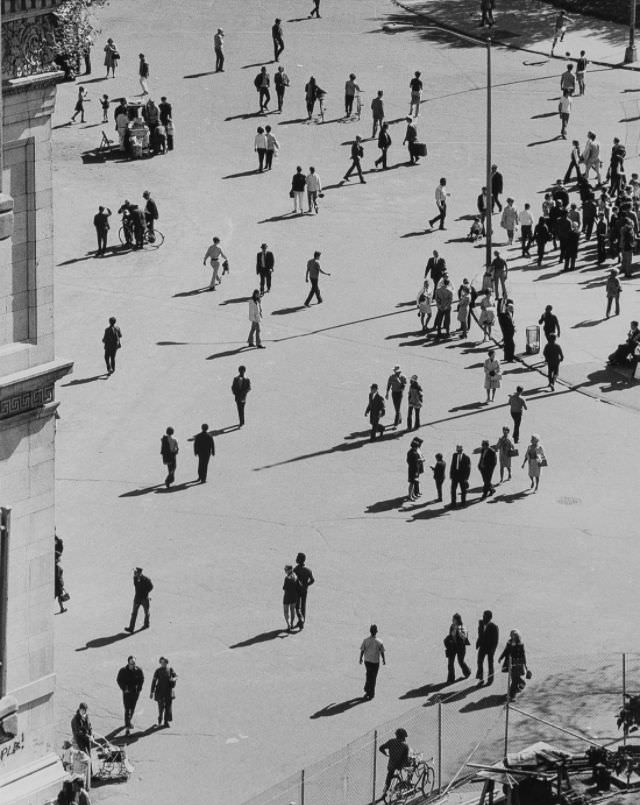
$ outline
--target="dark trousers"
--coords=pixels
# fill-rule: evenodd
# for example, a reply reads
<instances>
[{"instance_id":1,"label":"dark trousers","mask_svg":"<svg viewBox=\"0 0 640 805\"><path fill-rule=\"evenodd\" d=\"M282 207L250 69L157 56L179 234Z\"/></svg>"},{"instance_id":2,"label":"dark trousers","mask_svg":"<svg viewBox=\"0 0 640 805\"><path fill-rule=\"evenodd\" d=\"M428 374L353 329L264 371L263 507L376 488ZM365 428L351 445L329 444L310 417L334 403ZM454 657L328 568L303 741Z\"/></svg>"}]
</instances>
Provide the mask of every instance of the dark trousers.
<instances>
[{"instance_id":1,"label":"dark trousers","mask_svg":"<svg viewBox=\"0 0 640 805\"><path fill-rule=\"evenodd\" d=\"M586 219L588 220L583 220L583 224L582 231L585 236L586 240L590 240L593 232L593 228L595 223L595 219Z\"/></svg>"},{"instance_id":2,"label":"dark trousers","mask_svg":"<svg viewBox=\"0 0 640 805\"><path fill-rule=\"evenodd\" d=\"M484 27L486 23L486 25L493 26L494 22L491 8L484 8L484 6L481 10L482 16L481 20L480 27Z\"/></svg>"},{"instance_id":3,"label":"dark trousers","mask_svg":"<svg viewBox=\"0 0 640 805\"><path fill-rule=\"evenodd\" d=\"M284 43L282 39L273 39L274 51L274 59L276 62L279 61L279 55L283 52L284 48Z\"/></svg>"},{"instance_id":4,"label":"dark trousers","mask_svg":"<svg viewBox=\"0 0 640 805\"><path fill-rule=\"evenodd\" d=\"M382 164L382 166L385 170L387 167L387 156L388 146L380 149L381 153L380 157L374 163L377 167L377 165Z\"/></svg>"},{"instance_id":5,"label":"dark trousers","mask_svg":"<svg viewBox=\"0 0 640 805\"><path fill-rule=\"evenodd\" d=\"M444 229L444 225L446 217L446 204L444 203L438 207L438 215L434 218L428 222L432 228L436 221L440 221L439 229Z\"/></svg>"},{"instance_id":6,"label":"dark trousers","mask_svg":"<svg viewBox=\"0 0 640 805\"><path fill-rule=\"evenodd\" d=\"M539 265L541 264L544 256L546 243L546 242L541 240L537 242L537 261Z\"/></svg>"},{"instance_id":7,"label":"dark trousers","mask_svg":"<svg viewBox=\"0 0 640 805\"><path fill-rule=\"evenodd\" d=\"M511 411L511 416L513 420L514 424L513 435L513 439L516 444L519 442L519 433L522 417L522 411L517 412Z\"/></svg>"},{"instance_id":8,"label":"dark trousers","mask_svg":"<svg viewBox=\"0 0 640 805\"><path fill-rule=\"evenodd\" d=\"M283 87L281 88L277 88L276 91L278 107L278 111L282 111L283 103L285 92L285 88Z\"/></svg>"},{"instance_id":9,"label":"dark trousers","mask_svg":"<svg viewBox=\"0 0 640 805\"><path fill-rule=\"evenodd\" d=\"M448 675L447 682L455 682L455 660L457 659L460 668L465 678L471 674L471 670L465 661L466 647L464 646L460 646L455 651L447 653L448 665Z\"/></svg>"},{"instance_id":10,"label":"dark trousers","mask_svg":"<svg viewBox=\"0 0 640 805\"><path fill-rule=\"evenodd\" d=\"M105 348L105 361L108 374L115 372L116 365L116 361L115 363L117 349L113 347L108 347L110 348Z\"/></svg>"},{"instance_id":11,"label":"dark trousers","mask_svg":"<svg viewBox=\"0 0 640 805\"><path fill-rule=\"evenodd\" d=\"M498 207L499 211L502 211L502 205L499 199L499 197L500 193L497 193L493 192L492 195L492 211L494 211L496 206Z\"/></svg>"},{"instance_id":12,"label":"dark trousers","mask_svg":"<svg viewBox=\"0 0 640 805\"><path fill-rule=\"evenodd\" d=\"M365 694L372 699L374 698L375 694L376 681L379 669L379 663L364 661L366 674L364 689Z\"/></svg>"},{"instance_id":13,"label":"dark trousers","mask_svg":"<svg viewBox=\"0 0 640 805\"><path fill-rule=\"evenodd\" d=\"M359 158L353 158L352 163L344 177L346 180L356 170L361 182L365 182L362 172L360 160Z\"/></svg>"},{"instance_id":14,"label":"dark trousers","mask_svg":"<svg viewBox=\"0 0 640 805\"><path fill-rule=\"evenodd\" d=\"M265 87L261 87L259 90L259 96L260 110L262 111L267 108L270 101L270 94L269 89Z\"/></svg>"},{"instance_id":15,"label":"dark trousers","mask_svg":"<svg viewBox=\"0 0 640 805\"><path fill-rule=\"evenodd\" d=\"M435 483L438 497L438 501L442 501L443 497L443 481L439 480L441 481L436 480Z\"/></svg>"},{"instance_id":16,"label":"dark trousers","mask_svg":"<svg viewBox=\"0 0 640 805\"><path fill-rule=\"evenodd\" d=\"M216 60L215 71L222 71L225 59L224 55L223 50L215 48L215 52L216 56Z\"/></svg>"},{"instance_id":17,"label":"dark trousers","mask_svg":"<svg viewBox=\"0 0 640 805\"><path fill-rule=\"evenodd\" d=\"M615 315L619 315L620 311L619 294L613 296L608 296L607 301L606 316L609 316L614 301L615 299Z\"/></svg>"},{"instance_id":18,"label":"dark trousers","mask_svg":"<svg viewBox=\"0 0 640 805\"><path fill-rule=\"evenodd\" d=\"M384 425L380 424L378 416L371 414L370 417L371 430L370 435L370 440L373 441L375 440L376 433L379 433L381 437L384 433Z\"/></svg>"},{"instance_id":19,"label":"dark trousers","mask_svg":"<svg viewBox=\"0 0 640 805\"><path fill-rule=\"evenodd\" d=\"M105 253L107 246L108 230L97 230L98 253Z\"/></svg>"},{"instance_id":20,"label":"dark trousers","mask_svg":"<svg viewBox=\"0 0 640 805\"><path fill-rule=\"evenodd\" d=\"M271 149L267 149L266 153L265 162L265 166L268 171L272 168L273 159L275 151Z\"/></svg>"},{"instance_id":21,"label":"dark trousers","mask_svg":"<svg viewBox=\"0 0 640 805\"><path fill-rule=\"evenodd\" d=\"M522 256L528 256L531 243L533 239L532 234L532 225L522 225L521 229L522 251Z\"/></svg>"},{"instance_id":22,"label":"dark trousers","mask_svg":"<svg viewBox=\"0 0 640 805\"><path fill-rule=\"evenodd\" d=\"M560 253L558 262L562 262L566 258L567 244L567 239L562 239L558 237L559 249Z\"/></svg>"},{"instance_id":23,"label":"dark trousers","mask_svg":"<svg viewBox=\"0 0 640 805\"><path fill-rule=\"evenodd\" d=\"M259 162L259 172L264 170L265 159L267 151L263 148L258 148L257 150Z\"/></svg>"},{"instance_id":24,"label":"dark trousers","mask_svg":"<svg viewBox=\"0 0 640 805\"><path fill-rule=\"evenodd\" d=\"M554 387L555 382L557 378L559 371L559 364L552 363L548 363L548 382L550 387Z\"/></svg>"},{"instance_id":25,"label":"dark trousers","mask_svg":"<svg viewBox=\"0 0 640 805\"><path fill-rule=\"evenodd\" d=\"M149 598L147 597L142 599L134 599L129 627L132 632L134 630L139 608L142 607L144 612L144 627L148 628L150 624L150 605Z\"/></svg>"},{"instance_id":26,"label":"dark trousers","mask_svg":"<svg viewBox=\"0 0 640 805\"><path fill-rule=\"evenodd\" d=\"M210 458L210 452L205 454L200 454L198 457L198 477L201 482L206 482L207 478L208 466Z\"/></svg>"},{"instance_id":27,"label":"dark trousers","mask_svg":"<svg viewBox=\"0 0 640 805\"><path fill-rule=\"evenodd\" d=\"M168 473L165 479L165 485L168 486L175 481L176 459L174 458L167 461L166 464Z\"/></svg>"},{"instance_id":28,"label":"dark trousers","mask_svg":"<svg viewBox=\"0 0 640 805\"><path fill-rule=\"evenodd\" d=\"M124 720L126 729L130 729L132 725L132 720L136 706L139 694L137 693L129 693L123 692Z\"/></svg>"},{"instance_id":29,"label":"dark trousers","mask_svg":"<svg viewBox=\"0 0 640 805\"><path fill-rule=\"evenodd\" d=\"M400 425L402 421L401 412L401 405L403 397L403 393L401 392L392 391L391 394L395 412L394 422L394 426Z\"/></svg>"},{"instance_id":30,"label":"dark trousers","mask_svg":"<svg viewBox=\"0 0 640 805\"><path fill-rule=\"evenodd\" d=\"M244 413L246 400L236 397L235 400L237 408L239 420L239 425L244 425L245 423Z\"/></svg>"},{"instance_id":31,"label":"dark trousers","mask_svg":"<svg viewBox=\"0 0 640 805\"><path fill-rule=\"evenodd\" d=\"M488 677L487 682L492 683L494 676L494 661L495 649L487 649L480 647L477 654L477 671L476 678L481 680L483 677L483 667L485 658L487 659L488 669Z\"/></svg>"},{"instance_id":32,"label":"dark trousers","mask_svg":"<svg viewBox=\"0 0 640 805\"><path fill-rule=\"evenodd\" d=\"M318 18L320 18L319 9L320 4L320 0L313 0L314 4L314 7L311 12L309 16L311 17L315 15Z\"/></svg>"},{"instance_id":33,"label":"dark trousers","mask_svg":"<svg viewBox=\"0 0 640 805\"><path fill-rule=\"evenodd\" d=\"M319 304L322 300L319 289L318 280L319 279L311 277L310 279L311 289L304 303L307 307L309 305L314 295L315 295Z\"/></svg>"},{"instance_id":34,"label":"dark trousers","mask_svg":"<svg viewBox=\"0 0 640 805\"><path fill-rule=\"evenodd\" d=\"M514 339L512 334L503 334L503 339L504 361L513 361L515 353L515 344Z\"/></svg>"},{"instance_id":35,"label":"dark trousers","mask_svg":"<svg viewBox=\"0 0 640 805\"><path fill-rule=\"evenodd\" d=\"M569 254L565 249L564 264L564 271L571 271L575 270L576 264L577 255L573 254Z\"/></svg>"},{"instance_id":36,"label":"dark trousers","mask_svg":"<svg viewBox=\"0 0 640 805\"><path fill-rule=\"evenodd\" d=\"M580 178L581 174L580 168L578 163L573 159L571 159L569 167L568 167L564 177L564 183L568 183L573 172L575 171L576 174L576 178Z\"/></svg>"},{"instance_id":37,"label":"dark trousers","mask_svg":"<svg viewBox=\"0 0 640 805\"><path fill-rule=\"evenodd\" d=\"M457 487L460 486L460 492L461 500L463 507L466 503L466 497L468 482L463 480L455 479L451 479L451 505L454 506L456 505L456 495Z\"/></svg>"},{"instance_id":38,"label":"dark trousers","mask_svg":"<svg viewBox=\"0 0 640 805\"><path fill-rule=\"evenodd\" d=\"M415 153L414 144L413 142L408 142L407 145L410 160L410 164L414 164L418 162L418 158Z\"/></svg>"},{"instance_id":39,"label":"dark trousers","mask_svg":"<svg viewBox=\"0 0 640 805\"><path fill-rule=\"evenodd\" d=\"M450 309L445 310L439 310L437 311L434 323L434 327L437 331L437 337L440 337L441 333L441 329L444 327L447 336L449 335L450 325Z\"/></svg>"},{"instance_id":40,"label":"dark trousers","mask_svg":"<svg viewBox=\"0 0 640 805\"><path fill-rule=\"evenodd\" d=\"M415 412L415 429L420 428L420 407L416 407L409 404L408 408L407 421L407 429L412 431L413 417Z\"/></svg>"},{"instance_id":41,"label":"dark trousers","mask_svg":"<svg viewBox=\"0 0 640 805\"><path fill-rule=\"evenodd\" d=\"M597 241L597 262L601 264L605 261L606 257L606 239L602 236L598 236Z\"/></svg>"},{"instance_id":42,"label":"dark trousers","mask_svg":"<svg viewBox=\"0 0 640 805\"><path fill-rule=\"evenodd\" d=\"M296 604L296 614L299 622L304 623L306 619L306 609L307 593L307 589L300 589L298 600Z\"/></svg>"},{"instance_id":43,"label":"dark trousers","mask_svg":"<svg viewBox=\"0 0 640 805\"><path fill-rule=\"evenodd\" d=\"M494 490L491 482L494 469L488 470L482 469L481 473L483 481L483 498L492 493Z\"/></svg>"},{"instance_id":44,"label":"dark trousers","mask_svg":"<svg viewBox=\"0 0 640 805\"><path fill-rule=\"evenodd\" d=\"M351 95L345 94L345 114L347 117L351 115L355 96Z\"/></svg>"},{"instance_id":45,"label":"dark trousers","mask_svg":"<svg viewBox=\"0 0 640 805\"><path fill-rule=\"evenodd\" d=\"M260 293L264 295L265 289L265 284L267 292L271 290L271 272L267 270L260 272Z\"/></svg>"},{"instance_id":46,"label":"dark trousers","mask_svg":"<svg viewBox=\"0 0 640 805\"><path fill-rule=\"evenodd\" d=\"M158 711L158 724L161 724L164 720L164 724L167 725L173 720L172 711L172 700L171 696L159 698L157 701Z\"/></svg>"}]
</instances>

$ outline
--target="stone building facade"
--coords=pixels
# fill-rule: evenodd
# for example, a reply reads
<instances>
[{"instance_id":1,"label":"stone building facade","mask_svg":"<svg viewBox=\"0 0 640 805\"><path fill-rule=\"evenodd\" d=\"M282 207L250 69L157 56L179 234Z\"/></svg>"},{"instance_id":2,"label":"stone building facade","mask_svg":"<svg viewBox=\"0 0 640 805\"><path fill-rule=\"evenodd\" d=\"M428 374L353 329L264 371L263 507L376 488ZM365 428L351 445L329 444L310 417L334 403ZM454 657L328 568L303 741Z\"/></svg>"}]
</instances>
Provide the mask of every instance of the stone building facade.
<instances>
[{"instance_id":1,"label":"stone building facade","mask_svg":"<svg viewBox=\"0 0 640 805\"><path fill-rule=\"evenodd\" d=\"M55 382L71 370L71 363L55 358L53 315L53 277L54 271L51 156L51 120L59 77L52 63L56 0L0 0L2 16L2 96L0 218L0 798L1 805L40 805L55 798L64 775L54 744L54 712L53 611L55 501L54 492L55 419L56 415Z\"/></svg>"}]
</instances>

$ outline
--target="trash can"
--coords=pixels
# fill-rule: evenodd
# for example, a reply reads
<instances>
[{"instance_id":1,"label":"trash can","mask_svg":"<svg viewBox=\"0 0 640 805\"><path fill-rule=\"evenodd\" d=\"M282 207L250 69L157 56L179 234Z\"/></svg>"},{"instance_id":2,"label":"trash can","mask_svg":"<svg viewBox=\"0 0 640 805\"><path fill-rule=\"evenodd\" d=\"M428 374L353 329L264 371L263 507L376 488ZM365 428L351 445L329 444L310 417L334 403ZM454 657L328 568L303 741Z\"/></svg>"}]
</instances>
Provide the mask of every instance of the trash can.
<instances>
[{"instance_id":1,"label":"trash can","mask_svg":"<svg viewBox=\"0 0 640 805\"><path fill-rule=\"evenodd\" d=\"M540 327L536 325L526 327L526 345L525 352L529 355L538 354L540 351Z\"/></svg>"}]
</instances>

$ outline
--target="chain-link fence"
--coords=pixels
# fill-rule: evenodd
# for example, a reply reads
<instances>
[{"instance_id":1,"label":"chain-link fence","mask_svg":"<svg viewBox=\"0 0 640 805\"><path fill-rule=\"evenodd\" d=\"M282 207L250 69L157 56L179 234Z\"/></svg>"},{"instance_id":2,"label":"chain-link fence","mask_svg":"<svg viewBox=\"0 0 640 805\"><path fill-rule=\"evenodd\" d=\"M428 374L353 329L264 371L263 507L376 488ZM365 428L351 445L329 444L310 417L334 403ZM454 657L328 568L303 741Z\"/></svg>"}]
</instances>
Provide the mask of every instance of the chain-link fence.
<instances>
[{"instance_id":1,"label":"chain-link fence","mask_svg":"<svg viewBox=\"0 0 640 805\"><path fill-rule=\"evenodd\" d=\"M423 704L381 725L344 747L251 799L243 805L370 805L381 798L386 774L386 760L378 751L381 744L391 738L398 727L406 728L410 747L432 761L435 773L433 800L446 793L448 805L472 801L479 791L474 769L501 762L507 752L517 752L538 741L544 741L571 753L581 753L590 745L611 745L625 740L623 732L617 728L616 717L626 697L640 695L640 653L584 658L567 656L550 658L536 666L535 679L526 693L510 705L506 700L506 676L498 672L492 686L483 686L481 695L468 702L463 701L478 689L474 687L453 692L435 685Z\"/></svg>"}]
</instances>

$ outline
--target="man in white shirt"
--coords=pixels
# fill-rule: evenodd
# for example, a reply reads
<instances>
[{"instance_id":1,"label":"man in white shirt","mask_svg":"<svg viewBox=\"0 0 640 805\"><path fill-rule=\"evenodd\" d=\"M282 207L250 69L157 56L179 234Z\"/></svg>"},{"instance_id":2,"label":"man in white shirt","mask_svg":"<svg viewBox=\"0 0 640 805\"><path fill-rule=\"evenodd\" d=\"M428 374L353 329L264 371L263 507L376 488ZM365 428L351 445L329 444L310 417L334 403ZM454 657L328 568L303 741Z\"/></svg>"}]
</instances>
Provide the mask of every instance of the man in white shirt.
<instances>
[{"instance_id":1,"label":"man in white shirt","mask_svg":"<svg viewBox=\"0 0 640 805\"><path fill-rule=\"evenodd\" d=\"M565 89L559 104L559 113L561 121L561 138L566 140L567 136L566 133L572 107L572 100L570 92L566 89Z\"/></svg>"},{"instance_id":2,"label":"man in white shirt","mask_svg":"<svg viewBox=\"0 0 640 805\"><path fill-rule=\"evenodd\" d=\"M377 638L378 627L374 624L370 626L370 636L364 639L361 646L359 662L361 665L364 661L366 672L366 677L364 689L365 699L370 700L374 699L377 675L379 670L380 660L382 660L382 664L386 664L384 647L382 641Z\"/></svg>"},{"instance_id":3,"label":"man in white shirt","mask_svg":"<svg viewBox=\"0 0 640 805\"><path fill-rule=\"evenodd\" d=\"M319 212L319 206L318 201L319 195L322 191L321 180L319 176L315 171L315 169L312 165L309 169L309 173L306 178L306 186L308 201L308 212L311 213L313 208L316 214Z\"/></svg>"},{"instance_id":4,"label":"man in white shirt","mask_svg":"<svg viewBox=\"0 0 640 805\"><path fill-rule=\"evenodd\" d=\"M525 203L524 207L519 216L521 228L522 256L530 256L529 248L533 240L533 217L530 211L530 203Z\"/></svg>"},{"instance_id":5,"label":"man in white shirt","mask_svg":"<svg viewBox=\"0 0 640 805\"><path fill-rule=\"evenodd\" d=\"M435 200L438 211L438 215L430 220L429 223L430 228L433 228L435 222L439 220L440 222L439 229L444 231L445 227L444 225L447 209L447 198L450 194L445 189L447 183L446 178L442 177L438 185L435 190Z\"/></svg>"}]
</instances>

